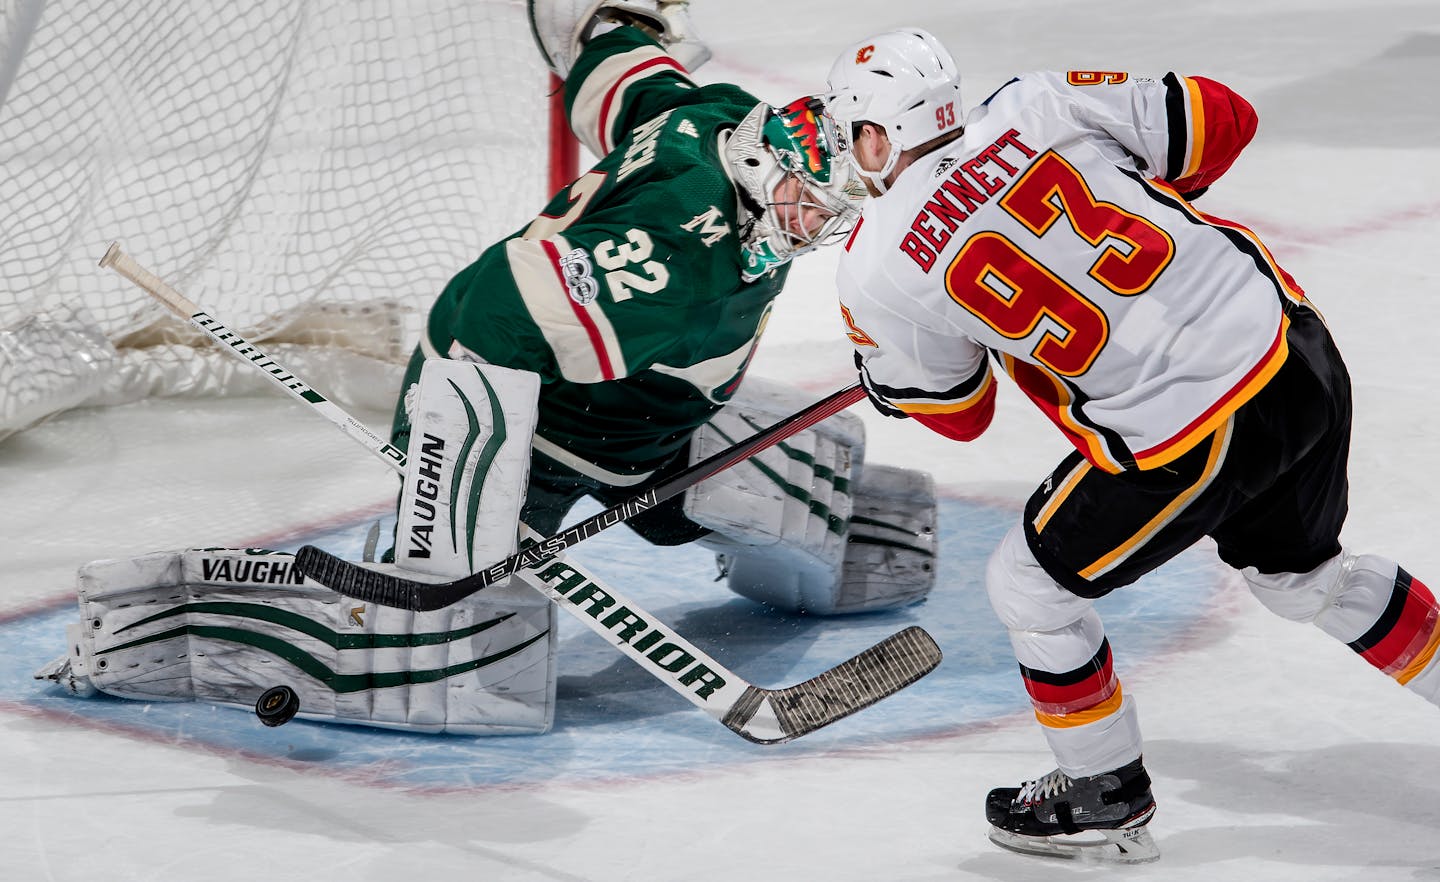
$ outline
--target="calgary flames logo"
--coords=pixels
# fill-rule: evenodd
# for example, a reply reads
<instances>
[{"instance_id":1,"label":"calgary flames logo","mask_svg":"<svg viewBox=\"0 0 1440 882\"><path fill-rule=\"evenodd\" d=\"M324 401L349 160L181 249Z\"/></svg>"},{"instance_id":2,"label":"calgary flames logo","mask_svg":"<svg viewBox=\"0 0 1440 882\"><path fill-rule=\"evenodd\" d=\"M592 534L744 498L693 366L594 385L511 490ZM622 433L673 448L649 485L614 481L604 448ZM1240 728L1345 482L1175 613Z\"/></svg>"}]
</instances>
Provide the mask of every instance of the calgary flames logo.
<instances>
[{"instance_id":1,"label":"calgary flames logo","mask_svg":"<svg viewBox=\"0 0 1440 882\"><path fill-rule=\"evenodd\" d=\"M866 63L872 58L876 48L872 45L866 45L857 51L855 62L857 65Z\"/></svg>"}]
</instances>

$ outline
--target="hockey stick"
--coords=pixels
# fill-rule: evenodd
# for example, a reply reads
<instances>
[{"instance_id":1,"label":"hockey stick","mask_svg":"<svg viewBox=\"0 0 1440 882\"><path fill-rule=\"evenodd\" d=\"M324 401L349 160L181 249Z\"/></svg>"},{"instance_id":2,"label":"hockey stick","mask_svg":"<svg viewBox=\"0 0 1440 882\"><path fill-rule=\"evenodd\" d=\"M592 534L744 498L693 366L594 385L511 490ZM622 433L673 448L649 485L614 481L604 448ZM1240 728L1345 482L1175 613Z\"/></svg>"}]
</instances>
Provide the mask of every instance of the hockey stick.
<instances>
[{"instance_id":1,"label":"hockey stick","mask_svg":"<svg viewBox=\"0 0 1440 882\"><path fill-rule=\"evenodd\" d=\"M379 436L362 423L325 398L241 336L224 325L161 279L141 266L116 243L112 243L99 262L100 267L113 269L218 343L268 375L273 382L289 394L314 408L381 459L404 470L405 453Z\"/></svg>"},{"instance_id":2,"label":"hockey stick","mask_svg":"<svg viewBox=\"0 0 1440 882\"><path fill-rule=\"evenodd\" d=\"M794 686L768 690L748 683L623 596L575 564L553 560L541 572L518 568L515 576L574 615L628 657L741 737L759 744L785 743L880 701L926 675L940 663L942 653L930 635L918 626L906 628L838 665ZM407 456L398 450L191 303L112 244L100 264L110 267L187 318L204 317L211 325L196 324L241 358L272 374L287 393L311 406L398 471L403 472ZM753 446L759 435L742 444L750 456L767 445ZM787 434L769 439L772 445L806 426L795 426ZM840 395L859 394L853 387L824 400L837 402ZM839 407L804 424L809 425L843 408ZM690 469L694 471L717 459L718 454ZM562 545L538 563L547 561L566 546ZM210 327L220 327L228 336L211 333ZM792 417L816 411L822 402Z\"/></svg>"},{"instance_id":3,"label":"hockey stick","mask_svg":"<svg viewBox=\"0 0 1440 882\"><path fill-rule=\"evenodd\" d=\"M592 516L555 535L541 539L496 564L453 582L435 583L411 580L361 567L312 546L303 546L296 555L297 565L306 576L346 596L383 605L415 611L429 611L447 606L524 569L534 568L573 545L662 502L855 403L865 394L857 383L832 394L739 443L714 454L633 497Z\"/></svg>"},{"instance_id":4,"label":"hockey stick","mask_svg":"<svg viewBox=\"0 0 1440 882\"><path fill-rule=\"evenodd\" d=\"M774 689L758 687L736 674L575 561L549 560L534 568L520 568L514 576L567 611L620 652L717 721L745 739L758 744L782 743L803 736L882 700L928 674L941 662L942 652L929 633L919 626L907 627L832 668L798 684Z\"/></svg>"}]
</instances>

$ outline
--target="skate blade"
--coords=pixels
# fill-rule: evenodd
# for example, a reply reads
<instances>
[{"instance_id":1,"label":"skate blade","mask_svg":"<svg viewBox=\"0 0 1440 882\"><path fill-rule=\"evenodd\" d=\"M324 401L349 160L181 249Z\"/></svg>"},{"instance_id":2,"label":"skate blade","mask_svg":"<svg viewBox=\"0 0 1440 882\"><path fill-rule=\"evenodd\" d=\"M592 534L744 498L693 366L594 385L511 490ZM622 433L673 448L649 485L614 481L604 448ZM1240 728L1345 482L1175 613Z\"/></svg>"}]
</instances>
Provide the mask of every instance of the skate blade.
<instances>
[{"instance_id":1,"label":"skate blade","mask_svg":"<svg viewBox=\"0 0 1440 882\"><path fill-rule=\"evenodd\" d=\"M1097 863L1144 863L1157 860L1161 854L1146 826L1120 830L1092 830L1074 834L1045 837L1020 835L992 827L989 832L989 839L1000 847L1022 854Z\"/></svg>"}]
</instances>

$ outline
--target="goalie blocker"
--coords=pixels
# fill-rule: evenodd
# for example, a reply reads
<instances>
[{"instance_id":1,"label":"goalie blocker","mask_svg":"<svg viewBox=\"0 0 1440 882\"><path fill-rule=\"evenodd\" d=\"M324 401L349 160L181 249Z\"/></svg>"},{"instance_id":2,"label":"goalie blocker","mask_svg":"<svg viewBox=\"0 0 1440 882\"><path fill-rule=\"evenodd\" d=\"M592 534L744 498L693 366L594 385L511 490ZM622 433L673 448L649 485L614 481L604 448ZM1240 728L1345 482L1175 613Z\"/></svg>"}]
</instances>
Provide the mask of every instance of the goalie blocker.
<instances>
[{"instance_id":1,"label":"goalie blocker","mask_svg":"<svg viewBox=\"0 0 1440 882\"><path fill-rule=\"evenodd\" d=\"M715 533L700 541L717 552L722 573L735 593L786 611L819 614L848 614L892 609L918 602L928 595L934 583L937 504L931 475L917 470L875 465L864 467L864 425L858 417L843 412L712 477L686 492L684 514ZM696 433L691 443L690 458L695 463L803 406L808 396L781 384L750 377L734 400Z\"/></svg>"}]
</instances>

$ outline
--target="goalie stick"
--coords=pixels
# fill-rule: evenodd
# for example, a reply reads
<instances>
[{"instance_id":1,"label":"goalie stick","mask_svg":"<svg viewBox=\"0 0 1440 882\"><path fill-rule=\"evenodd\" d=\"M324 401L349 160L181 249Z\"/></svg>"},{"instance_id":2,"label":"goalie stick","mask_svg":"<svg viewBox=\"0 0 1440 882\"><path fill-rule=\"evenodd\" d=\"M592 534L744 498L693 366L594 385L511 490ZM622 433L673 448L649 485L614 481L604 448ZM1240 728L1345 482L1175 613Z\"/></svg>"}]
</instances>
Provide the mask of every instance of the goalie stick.
<instances>
[{"instance_id":1,"label":"goalie stick","mask_svg":"<svg viewBox=\"0 0 1440 882\"><path fill-rule=\"evenodd\" d=\"M771 689L750 684L575 563L551 559L568 546L624 518L616 514L615 520L562 544L534 563L516 565L515 576L572 614L625 655L735 733L757 744L783 743L805 735L886 698L929 673L941 662L941 651L931 636L920 626L907 627L845 661L797 685ZM289 395L307 404L398 471L404 472L406 455L207 314L112 243L99 265L112 268L245 360L270 374ZM864 394L856 385L832 395L759 434L700 463L661 485L671 484L690 473L696 483L844 408ZM744 449L745 454L719 465L726 455Z\"/></svg>"}]
</instances>

